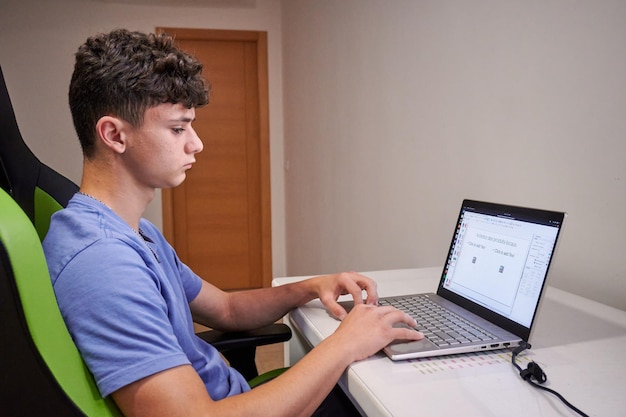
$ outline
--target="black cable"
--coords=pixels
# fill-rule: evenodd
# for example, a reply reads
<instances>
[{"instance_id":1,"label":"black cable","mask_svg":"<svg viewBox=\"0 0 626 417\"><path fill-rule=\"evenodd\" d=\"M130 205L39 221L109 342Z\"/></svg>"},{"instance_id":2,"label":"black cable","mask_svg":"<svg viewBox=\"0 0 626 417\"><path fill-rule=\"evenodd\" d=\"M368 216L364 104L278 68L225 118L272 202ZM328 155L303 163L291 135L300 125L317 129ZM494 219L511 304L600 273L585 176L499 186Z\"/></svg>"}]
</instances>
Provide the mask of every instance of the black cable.
<instances>
[{"instance_id":1,"label":"black cable","mask_svg":"<svg viewBox=\"0 0 626 417\"><path fill-rule=\"evenodd\" d=\"M547 381L547 377L538 364L533 361L529 363L526 369L522 369L516 362L517 355L527 349L531 349L531 345L525 342L522 342L512 353L512 363L518 370L521 378L528 382L531 386L548 392L554 395L562 401L568 407L583 417L587 417L589 416L570 403L560 394L553 390L539 384L541 384ZM534 378L537 382L533 381Z\"/></svg>"}]
</instances>

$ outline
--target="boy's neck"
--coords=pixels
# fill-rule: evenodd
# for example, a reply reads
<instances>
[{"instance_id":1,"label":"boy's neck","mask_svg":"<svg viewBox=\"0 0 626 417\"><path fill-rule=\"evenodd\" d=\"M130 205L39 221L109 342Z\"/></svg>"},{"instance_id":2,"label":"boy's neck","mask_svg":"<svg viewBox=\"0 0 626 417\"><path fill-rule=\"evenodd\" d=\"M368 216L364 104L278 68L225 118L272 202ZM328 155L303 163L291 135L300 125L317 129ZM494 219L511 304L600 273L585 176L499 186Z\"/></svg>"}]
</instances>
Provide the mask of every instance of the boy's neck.
<instances>
[{"instance_id":1,"label":"boy's neck","mask_svg":"<svg viewBox=\"0 0 626 417\"><path fill-rule=\"evenodd\" d=\"M139 188L134 183L102 171L92 169L88 164L85 164L80 188L80 192L99 201L103 204L107 206L125 221L133 230L138 231L139 225L139 221L143 214L147 206L154 197L154 188Z\"/></svg>"}]
</instances>

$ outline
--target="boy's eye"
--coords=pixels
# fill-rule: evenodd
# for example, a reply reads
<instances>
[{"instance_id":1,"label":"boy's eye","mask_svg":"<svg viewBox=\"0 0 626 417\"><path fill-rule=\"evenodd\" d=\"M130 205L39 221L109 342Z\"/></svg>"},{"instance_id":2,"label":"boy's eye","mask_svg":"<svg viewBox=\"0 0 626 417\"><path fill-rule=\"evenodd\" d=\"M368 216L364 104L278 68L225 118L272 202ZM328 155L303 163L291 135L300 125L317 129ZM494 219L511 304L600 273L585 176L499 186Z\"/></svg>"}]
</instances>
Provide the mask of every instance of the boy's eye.
<instances>
[{"instance_id":1,"label":"boy's eye","mask_svg":"<svg viewBox=\"0 0 626 417\"><path fill-rule=\"evenodd\" d=\"M179 134L183 133L185 129L181 128L173 128L172 130L175 134Z\"/></svg>"}]
</instances>

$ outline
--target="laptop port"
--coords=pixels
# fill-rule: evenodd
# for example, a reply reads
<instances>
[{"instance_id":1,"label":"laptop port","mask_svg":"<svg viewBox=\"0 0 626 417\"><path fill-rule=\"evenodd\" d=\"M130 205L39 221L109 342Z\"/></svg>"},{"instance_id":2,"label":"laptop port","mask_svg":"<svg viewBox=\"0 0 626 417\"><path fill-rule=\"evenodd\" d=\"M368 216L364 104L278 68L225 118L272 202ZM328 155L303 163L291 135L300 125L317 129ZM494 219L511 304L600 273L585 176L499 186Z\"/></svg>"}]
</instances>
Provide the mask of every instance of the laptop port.
<instances>
[{"instance_id":1,"label":"laptop port","mask_svg":"<svg viewBox=\"0 0 626 417\"><path fill-rule=\"evenodd\" d=\"M497 343L495 344L491 344L490 346L491 348L495 348L499 346L499 344Z\"/></svg>"}]
</instances>

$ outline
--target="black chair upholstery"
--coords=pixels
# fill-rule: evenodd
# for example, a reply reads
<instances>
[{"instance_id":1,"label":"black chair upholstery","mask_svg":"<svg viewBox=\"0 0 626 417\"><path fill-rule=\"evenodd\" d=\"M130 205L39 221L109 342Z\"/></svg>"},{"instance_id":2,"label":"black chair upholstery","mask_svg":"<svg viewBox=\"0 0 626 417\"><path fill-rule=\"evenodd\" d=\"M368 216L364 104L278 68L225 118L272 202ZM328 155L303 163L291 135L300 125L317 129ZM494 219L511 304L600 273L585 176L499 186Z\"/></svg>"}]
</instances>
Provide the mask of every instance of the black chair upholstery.
<instances>
[{"instance_id":1,"label":"black chair upholstery","mask_svg":"<svg viewBox=\"0 0 626 417\"><path fill-rule=\"evenodd\" d=\"M35 189L39 188L51 196L62 206L66 206L68 201L78 189L77 185L65 177L59 174L43 163L35 156L22 139L1 69L0 67L0 156L5 176L3 187L18 203L34 224L35 222Z\"/></svg>"}]
</instances>

